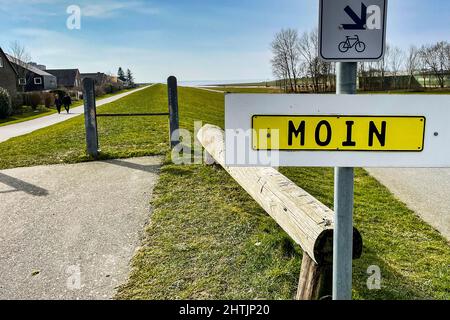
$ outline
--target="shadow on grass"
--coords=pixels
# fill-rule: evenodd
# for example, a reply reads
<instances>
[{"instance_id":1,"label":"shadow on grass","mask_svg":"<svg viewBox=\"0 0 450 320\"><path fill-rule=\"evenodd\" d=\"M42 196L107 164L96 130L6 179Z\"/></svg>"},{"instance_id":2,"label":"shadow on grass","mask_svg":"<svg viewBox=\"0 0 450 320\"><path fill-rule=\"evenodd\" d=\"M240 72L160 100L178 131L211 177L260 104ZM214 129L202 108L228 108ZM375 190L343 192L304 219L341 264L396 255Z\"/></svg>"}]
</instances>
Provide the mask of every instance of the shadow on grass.
<instances>
[{"instance_id":1,"label":"shadow on grass","mask_svg":"<svg viewBox=\"0 0 450 320\"><path fill-rule=\"evenodd\" d=\"M395 270L383 259L375 252L369 248L365 247L363 249L363 256L359 259L353 262L353 281L354 299L372 300L421 300L433 299L435 298L424 290L420 288L421 284L412 281L412 279L405 276ZM368 281L371 282L370 278L373 274L368 272L368 268L372 266L376 266L380 268L381 274L381 289L376 289L370 290L368 287Z\"/></svg>"}]
</instances>

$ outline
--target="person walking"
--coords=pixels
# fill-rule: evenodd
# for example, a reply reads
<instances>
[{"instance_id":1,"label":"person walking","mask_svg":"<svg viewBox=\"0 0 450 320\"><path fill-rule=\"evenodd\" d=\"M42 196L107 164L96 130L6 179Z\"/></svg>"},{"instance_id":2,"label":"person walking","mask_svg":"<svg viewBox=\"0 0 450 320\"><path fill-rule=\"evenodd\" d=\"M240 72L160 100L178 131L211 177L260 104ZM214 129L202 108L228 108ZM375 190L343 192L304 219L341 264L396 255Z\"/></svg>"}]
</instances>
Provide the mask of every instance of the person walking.
<instances>
[{"instance_id":1,"label":"person walking","mask_svg":"<svg viewBox=\"0 0 450 320\"><path fill-rule=\"evenodd\" d=\"M68 114L69 114L70 107L72 103L71 97L67 94L66 94L62 100L62 102L64 106L64 107Z\"/></svg>"},{"instance_id":2,"label":"person walking","mask_svg":"<svg viewBox=\"0 0 450 320\"><path fill-rule=\"evenodd\" d=\"M55 97L55 105L58 112L59 115L61 113L62 101L60 98L59 94L58 93Z\"/></svg>"}]
</instances>

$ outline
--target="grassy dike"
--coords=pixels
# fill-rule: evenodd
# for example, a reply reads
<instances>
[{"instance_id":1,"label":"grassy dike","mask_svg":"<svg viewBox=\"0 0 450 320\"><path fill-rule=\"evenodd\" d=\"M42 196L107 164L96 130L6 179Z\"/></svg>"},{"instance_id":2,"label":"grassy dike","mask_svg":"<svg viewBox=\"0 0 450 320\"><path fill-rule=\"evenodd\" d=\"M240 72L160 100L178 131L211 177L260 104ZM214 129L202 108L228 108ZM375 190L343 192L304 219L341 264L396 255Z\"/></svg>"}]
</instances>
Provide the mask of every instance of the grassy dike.
<instances>
[{"instance_id":1,"label":"grassy dike","mask_svg":"<svg viewBox=\"0 0 450 320\"><path fill-rule=\"evenodd\" d=\"M167 118L99 118L100 141L103 159L148 155L167 155L152 202L153 212L143 238L142 246L132 261L133 269L128 282L118 289L117 299L292 299L296 290L302 252L273 221L221 168L199 165L177 166L170 163L167 144L168 134ZM375 180L359 168L356 175L355 206L355 221L364 238L364 251L362 259L355 261L354 274L354 298L359 299L450 299L450 248L446 240L418 218ZM0 144L0 168L56 163L70 163L90 160L85 155L83 116ZM192 131L195 119L223 127L223 94L188 88L180 88L180 126ZM158 85L99 108L99 112L154 112L167 110L166 86ZM333 200L333 169L283 168L282 172L331 208ZM382 290L369 292L366 285L368 276L365 270L372 265L380 266L382 274Z\"/></svg>"},{"instance_id":2,"label":"grassy dike","mask_svg":"<svg viewBox=\"0 0 450 320\"><path fill-rule=\"evenodd\" d=\"M154 212L146 233L143 245L133 260L133 270L129 282L120 288L117 299L292 299L296 290L300 267L301 251L259 206L220 168L195 165L181 167L173 165L167 160L162 170L161 179L156 189L153 202ZM448 299L450 282L448 267L450 260L450 248L446 240L402 204L385 188L360 168L356 175L355 206L355 222L364 237L364 256L354 264L354 299ZM197 119L223 127L223 95L187 88L180 91L182 127L192 129L192 122ZM333 204L333 169L283 168L282 172L331 208ZM374 265L380 266L382 274L382 290L372 291L367 289L368 267Z\"/></svg>"}]
</instances>

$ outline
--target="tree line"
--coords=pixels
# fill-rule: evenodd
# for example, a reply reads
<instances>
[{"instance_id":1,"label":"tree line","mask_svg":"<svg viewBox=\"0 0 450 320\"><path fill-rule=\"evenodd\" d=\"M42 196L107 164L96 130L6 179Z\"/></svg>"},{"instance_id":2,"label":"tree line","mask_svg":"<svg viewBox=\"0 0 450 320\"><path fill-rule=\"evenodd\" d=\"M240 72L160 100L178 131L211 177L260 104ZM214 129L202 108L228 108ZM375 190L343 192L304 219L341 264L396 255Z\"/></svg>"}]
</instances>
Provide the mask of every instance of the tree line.
<instances>
[{"instance_id":1,"label":"tree line","mask_svg":"<svg viewBox=\"0 0 450 320\"><path fill-rule=\"evenodd\" d=\"M130 69L127 69L126 74L124 71L122 68L123 67L119 67L117 75L118 79L124 83L128 85L126 86L132 87L135 85L134 78L133 74Z\"/></svg>"},{"instance_id":2,"label":"tree line","mask_svg":"<svg viewBox=\"0 0 450 320\"><path fill-rule=\"evenodd\" d=\"M415 89L419 86L426 87L437 87L444 88L450 73L450 43L446 41L441 41L437 43L419 47L411 46L406 52L397 46L387 45L384 58L376 62L360 62L358 70L360 88L364 90ZM325 92L335 90L335 63L322 61L318 55L319 38L317 30L306 32L300 35L296 29L284 29L277 33L271 44L272 56L271 62L273 74L276 78L276 84L286 92L298 92L302 91Z\"/></svg>"}]
</instances>

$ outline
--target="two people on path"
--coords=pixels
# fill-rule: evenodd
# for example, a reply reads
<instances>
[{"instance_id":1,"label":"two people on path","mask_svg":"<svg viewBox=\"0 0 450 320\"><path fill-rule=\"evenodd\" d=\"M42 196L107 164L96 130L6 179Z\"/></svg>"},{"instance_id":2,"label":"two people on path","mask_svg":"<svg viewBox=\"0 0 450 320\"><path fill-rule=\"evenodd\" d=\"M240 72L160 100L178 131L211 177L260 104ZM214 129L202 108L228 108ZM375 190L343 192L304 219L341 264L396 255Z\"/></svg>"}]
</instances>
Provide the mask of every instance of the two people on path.
<instances>
[{"instance_id":1,"label":"two people on path","mask_svg":"<svg viewBox=\"0 0 450 320\"><path fill-rule=\"evenodd\" d=\"M59 115L61 112L61 108L64 104L64 107L68 114L69 114L70 107L72 103L71 97L67 94L62 98L61 99L59 95L56 95L55 100L55 105Z\"/></svg>"}]
</instances>

